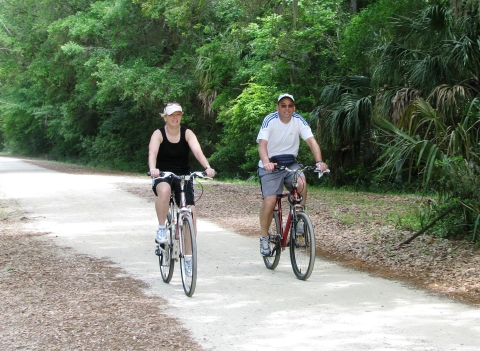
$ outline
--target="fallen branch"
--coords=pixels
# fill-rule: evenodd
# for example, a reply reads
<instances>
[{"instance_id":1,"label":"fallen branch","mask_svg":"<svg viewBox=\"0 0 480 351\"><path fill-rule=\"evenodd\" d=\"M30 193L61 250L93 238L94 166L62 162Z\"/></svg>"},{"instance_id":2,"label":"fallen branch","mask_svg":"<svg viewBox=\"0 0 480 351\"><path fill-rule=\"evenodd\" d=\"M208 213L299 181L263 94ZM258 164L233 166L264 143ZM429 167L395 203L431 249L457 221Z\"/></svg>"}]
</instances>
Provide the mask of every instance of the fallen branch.
<instances>
[{"instance_id":1,"label":"fallen branch","mask_svg":"<svg viewBox=\"0 0 480 351\"><path fill-rule=\"evenodd\" d=\"M398 249L402 246L409 243L435 225L438 221L442 219L451 212L458 206L459 206L459 202L458 204L453 205L436 218L428 225L398 245L397 248ZM460 202L468 198L472 193L473 192L468 192L467 194L463 196L460 200Z\"/></svg>"}]
</instances>

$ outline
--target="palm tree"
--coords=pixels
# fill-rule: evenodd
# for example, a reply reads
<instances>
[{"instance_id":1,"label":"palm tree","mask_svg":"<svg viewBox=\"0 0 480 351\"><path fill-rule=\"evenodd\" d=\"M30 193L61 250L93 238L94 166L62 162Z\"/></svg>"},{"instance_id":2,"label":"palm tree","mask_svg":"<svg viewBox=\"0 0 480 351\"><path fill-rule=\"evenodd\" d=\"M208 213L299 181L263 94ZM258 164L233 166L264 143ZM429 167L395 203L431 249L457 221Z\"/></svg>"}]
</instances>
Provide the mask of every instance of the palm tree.
<instances>
[{"instance_id":1,"label":"palm tree","mask_svg":"<svg viewBox=\"0 0 480 351\"><path fill-rule=\"evenodd\" d=\"M384 39L371 54L374 64L372 78L346 77L324 88L321 98L322 103L319 124L323 142L332 148L335 159L329 162L346 171L365 159L366 154L364 143L371 152L372 140L383 150L377 162L380 175L397 175L399 165L410 181L419 179L423 189L439 188L442 201L448 202L456 198L463 198L466 190L474 189L469 201L462 202L464 225L475 232L480 224L480 211L472 203L480 203L480 178L479 160L480 150L480 106L479 102L480 84L480 6L478 1L467 1L452 6L444 1L442 5L432 6L408 18L402 17L393 20L391 31L385 34ZM348 149L350 158L342 157Z\"/></svg>"},{"instance_id":2,"label":"palm tree","mask_svg":"<svg viewBox=\"0 0 480 351\"><path fill-rule=\"evenodd\" d=\"M382 101L375 106L376 123L382 132L380 143L384 149L380 162L380 171L394 175L400 161L410 179L420 176L425 190L435 187L445 203L464 196L466 192L475 189L469 198L474 202L480 200L479 184L480 180L479 164L480 146L479 130L480 120L480 106L478 98L480 91L480 5L467 1L462 5L452 8L445 6L432 6L411 19L403 18L397 20L394 27L393 40L379 49L381 57L372 80L374 85L384 87L383 91L377 93L377 101ZM472 206L470 202L462 202L465 225L476 232L480 217L478 206Z\"/></svg>"},{"instance_id":3,"label":"palm tree","mask_svg":"<svg viewBox=\"0 0 480 351\"><path fill-rule=\"evenodd\" d=\"M361 154L365 148L361 145L368 142L371 129L371 117L373 109L373 96L369 78L362 76L351 76L341 78L338 83L329 85L323 88L320 99L322 104L313 114L318 117L317 133L322 141L323 146L328 150L331 155L329 161L332 172L331 176L335 183L341 182L345 172L360 162Z\"/></svg>"}]
</instances>

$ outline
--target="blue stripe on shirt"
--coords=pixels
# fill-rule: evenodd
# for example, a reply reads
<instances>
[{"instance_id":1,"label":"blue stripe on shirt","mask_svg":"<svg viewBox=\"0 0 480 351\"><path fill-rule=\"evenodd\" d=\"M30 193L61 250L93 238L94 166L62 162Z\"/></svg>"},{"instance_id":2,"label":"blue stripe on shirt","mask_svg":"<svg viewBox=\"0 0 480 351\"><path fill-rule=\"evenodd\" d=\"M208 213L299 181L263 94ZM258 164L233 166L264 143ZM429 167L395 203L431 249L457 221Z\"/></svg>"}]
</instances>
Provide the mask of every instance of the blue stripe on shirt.
<instances>
[{"instance_id":1,"label":"blue stripe on shirt","mask_svg":"<svg viewBox=\"0 0 480 351\"><path fill-rule=\"evenodd\" d=\"M279 118L278 113L279 112L275 112L270 114L265 117L261 127L261 129L264 129L268 127L269 122L277 118Z\"/></svg>"},{"instance_id":2,"label":"blue stripe on shirt","mask_svg":"<svg viewBox=\"0 0 480 351\"><path fill-rule=\"evenodd\" d=\"M264 129L268 127L268 125L271 121L279 118L278 112L273 112L265 117L261 127L261 129ZM309 126L308 122L299 114L295 112L292 116L294 118L298 118L305 126Z\"/></svg>"},{"instance_id":3,"label":"blue stripe on shirt","mask_svg":"<svg viewBox=\"0 0 480 351\"><path fill-rule=\"evenodd\" d=\"M295 118L301 119L300 120L304 125L309 126L308 122L299 114L298 113L294 113L292 117Z\"/></svg>"}]
</instances>

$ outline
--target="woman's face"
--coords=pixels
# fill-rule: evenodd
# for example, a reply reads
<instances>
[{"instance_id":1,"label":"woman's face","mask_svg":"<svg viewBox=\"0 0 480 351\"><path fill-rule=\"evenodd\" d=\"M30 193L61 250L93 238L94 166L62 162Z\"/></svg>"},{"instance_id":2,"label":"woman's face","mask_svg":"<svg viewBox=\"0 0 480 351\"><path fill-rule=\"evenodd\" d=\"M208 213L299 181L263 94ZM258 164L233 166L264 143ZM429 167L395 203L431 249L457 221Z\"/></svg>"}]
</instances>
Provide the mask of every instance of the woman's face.
<instances>
[{"instance_id":1,"label":"woman's face","mask_svg":"<svg viewBox=\"0 0 480 351\"><path fill-rule=\"evenodd\" d=\"M165 116L164 119L167 125L171 127L176 127L180 125L183 113L179 111L177 111L169 115Z\"/></svg>"}]
</instances>

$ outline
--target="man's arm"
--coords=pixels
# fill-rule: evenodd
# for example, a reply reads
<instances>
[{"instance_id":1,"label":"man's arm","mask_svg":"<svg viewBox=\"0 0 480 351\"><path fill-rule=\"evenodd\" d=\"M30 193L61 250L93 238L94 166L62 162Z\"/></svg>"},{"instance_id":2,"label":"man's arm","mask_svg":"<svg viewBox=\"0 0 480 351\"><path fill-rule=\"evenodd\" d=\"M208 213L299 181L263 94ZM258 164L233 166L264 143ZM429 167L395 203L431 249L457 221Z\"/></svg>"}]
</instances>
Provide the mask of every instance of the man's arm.
<instances>
[{"instance_id":1,"label":"man's arm","mask_svg":"<svg viewBox=\"0 0 480 351\"><path fill-rule=\"evenodd\" d=\"M268 141L263 139L259 139L258 144L259 144L258 149L260 159L263 163L263 167L266 171L271 172L273 171L275 166L276 166L276 163L271 163L269 159L268 154L267 147Z\"/></svg>"},{"instance_id":2,"label":"man's arm","mask_svg":"<svg viewBox=\"0 0 480 351\"><path fill-rule=\"evenodd\" d=\"M314 137L311 137L305 140L307 144L308 144L311 150L313 156L315 160L316 165L322 172L328 168L328 166L323 162L321 150L319 145L315 139Z\"/></svg>"}]
</instances>

